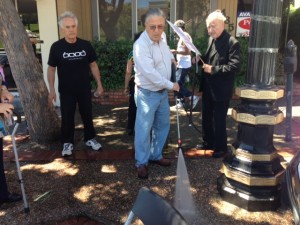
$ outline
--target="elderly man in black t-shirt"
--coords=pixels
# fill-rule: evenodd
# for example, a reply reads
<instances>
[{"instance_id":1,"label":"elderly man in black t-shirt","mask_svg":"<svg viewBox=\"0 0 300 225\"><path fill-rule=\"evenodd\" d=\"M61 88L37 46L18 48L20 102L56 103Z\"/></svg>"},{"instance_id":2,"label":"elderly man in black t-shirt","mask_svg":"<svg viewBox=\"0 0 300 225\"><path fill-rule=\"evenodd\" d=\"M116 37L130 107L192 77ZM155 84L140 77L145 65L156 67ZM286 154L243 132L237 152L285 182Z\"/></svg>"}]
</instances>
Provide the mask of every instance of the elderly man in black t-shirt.
<instances>
[{"instance_id":1,"label":"elderly man in black t-shirt","mask_svg":"<svg viewBox=\"0 0 300 225\"><path fill-rule=\"evenodd\" d=\"M84 126L84 138L85 144L94 150L98 150L103 146L95 140L95 130L93 125L92 116L91 87L89 77L89 72L91 71L97 83L97 88L96 92L100 95L104 92L100 77L100 72L96 62L96 54L90 43L77 37L77 31L78 21L76 16L69 11L62 13L58 20L59 25L63 32L65 37L52 44L50 51L48 62L49 104L52 104L56 99L56 95L54 85L56 67L58 74L58 90L60 95L61 111L62 120L61 121L61 128L63 148L62 156L67 156L72 154L74 139L74 129L75 125L74 120L76 104L78 104L80 113Z\"/></svg>"}]
</instances>

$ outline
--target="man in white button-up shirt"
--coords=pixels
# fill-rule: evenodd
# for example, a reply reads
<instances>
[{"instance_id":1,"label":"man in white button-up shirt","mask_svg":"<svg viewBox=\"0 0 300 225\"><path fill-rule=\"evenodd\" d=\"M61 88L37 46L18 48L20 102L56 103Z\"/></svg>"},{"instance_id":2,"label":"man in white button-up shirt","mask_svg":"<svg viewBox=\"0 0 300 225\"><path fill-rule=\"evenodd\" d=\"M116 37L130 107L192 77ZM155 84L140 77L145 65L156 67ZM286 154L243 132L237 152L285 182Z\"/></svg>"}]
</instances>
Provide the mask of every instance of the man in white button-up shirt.
<instances>
[{"instance_id":1,"label":"man in white button-up shirt","mask_svg":"<svg viewBox=\"0 0 300 225\"><path fill-rule=\"evenodd\" d=\"M163 158L162 151L168 135L170 126L170 111L168 97L168 90L179 91L179 85L170 81L171 75L171 62L172 58L170 53L170 49L166 42L161 39L165 24L165 16L162 10L158 9L151 9L146 13L145 20L145 30L134 44L133 55L135 62L135 82L136 86L135 97L137 108L137 112L135 128L135 153L136 165L139 178L144 179L148 178L148 163L152 162L162 166L170 166L170 161Z\"/></svg>"}]
</instances>

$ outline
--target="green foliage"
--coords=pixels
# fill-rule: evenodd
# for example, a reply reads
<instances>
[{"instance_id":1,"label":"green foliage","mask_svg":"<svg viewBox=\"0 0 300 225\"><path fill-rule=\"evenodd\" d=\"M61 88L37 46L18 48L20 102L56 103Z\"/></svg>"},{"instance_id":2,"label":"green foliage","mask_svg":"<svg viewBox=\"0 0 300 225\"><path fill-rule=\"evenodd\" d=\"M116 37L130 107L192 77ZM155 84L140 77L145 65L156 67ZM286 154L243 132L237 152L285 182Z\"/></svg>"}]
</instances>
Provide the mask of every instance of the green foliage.
<instances>
[{"instance_id":1,"label":"green foliage","mask_svg":"<svg viewBox=\"0 0 300 225\"><path fill-rule=\"evenodd\" d=\"M132 50L132 41L123 41L125 40L117 41L110 41L102 42L95 40L92 43L97 55L97 63L99 67L101 75L101 80L105 90L115 90L120 88L124 86L124 80L128 53ZM92 88L95 89L96 85L95 81L93 80L91 75Z\"/></svg>"},{"instance_id":2,"label":"green foliage","mask_svg":"<svg viewBox=\"0 0 300 225\"><path fill-rule=\"evenodd\" d=\"M167 42L170 48L171 49L175 49L177 48L177 44L178 40L177 38L178 38L176 34L173 32L169 32L169 28L167 32L166 31Z\"/></svg>"},{"instance_id":3,"label":"green foliage","mask_svg":"<svg viewBox=\"0 0 300 225\"><path fill-rule=\"evenodd\" d=\"M27 24L25 28L29 30L30 30L35 33L39 33L39 28L38 24Z\"/></svg>"},{"instance_id":4,"label":"green foliage","mask_svg":"<svg viewBox=\"0 0 300 225\"><path fill-rule=\"evenodd\" d=\"M108 41L102 42L95 40L92 43L97 55L97 63L99 67L101 74L101 79L105 90L116 90L122 88L124 85L124 79L128 54L132 49L133 42L130 40ZM248 38L238 38L241 46L241 70L236 77L235 86L239 86L244 84L247 66L248 48ZM206 53L208 37L207 36L194 40L195 45L202 55ZM91 74L91 78L92 88L94 89L96 88L96 84ZM195 66L192 67L191 75L195 74ZM170 43L175 49L175 41L174 43L170 39ZM196 84L199 84L199 79L196 79ZM201 69L199 67L199 72Z\"/></svg>"},{"instance_id":5,"label":"green foliage","mask_svg":"<svg viewBox=\"0 0 300 225\"><path fill-rule=\"evenodd\" d=\"M241 86L245 83L245 79L247 72L248 54L248 46L249 38L245 37L239 37L238 40L240 44L240 49L241 65L240 72L236 75L235 80L235 87Z\"/></svg>"},{"instance_id":6,"label":"green foliage","mask_svg":"<svg viewBox=\"0 0 300 225\"><path fill-rule=\"evenodd\" d=\"M200 52L201 54L200 58L201 57L202 59L205 54L207 48L208 42L208 36L203 36L205 37L198 38L193 40L193 43ZM192 66L190 74L193 75L189 77L191 77L195 74L197 75L195 80L195 84L196 86L200 86L200 81L201 71L202 71L201 67L198 67L198 73L196 73L196 66ZM194 57L193 55L192 57Z\"/></svg>"},{"instance_id":7,"label":"green foliage","mask_svg":"<svg viewBox=\"0 0 300 225\"><path fill-rule=\"evenodd\" d=\"M205 36L194 40L193 41L194 45L195 45L202 55L203 57L207 49L208 41L208 35Z\"/></svg>"}]
</instances>

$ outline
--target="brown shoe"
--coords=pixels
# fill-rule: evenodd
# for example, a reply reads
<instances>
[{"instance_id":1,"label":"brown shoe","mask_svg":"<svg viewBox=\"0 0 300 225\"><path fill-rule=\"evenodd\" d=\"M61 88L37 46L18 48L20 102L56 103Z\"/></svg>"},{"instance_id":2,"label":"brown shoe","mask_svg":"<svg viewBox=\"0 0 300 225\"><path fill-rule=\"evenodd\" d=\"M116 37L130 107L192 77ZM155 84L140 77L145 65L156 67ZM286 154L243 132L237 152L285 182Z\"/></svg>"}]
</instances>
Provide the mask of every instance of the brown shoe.
<instances>
[{"instance_id":1,"label":"brown shoe","mask_svg":"<svg viewBox=\"0 0 300 225\"><path fill-rule=\"evenodd\" d=\"M143 179L147 179L148 177L148 170L146 166L142 165L138 167L137 168L138 178Z\"/></svg>"},{"instance_id":2,"label":"brown shoe","mask_svg":"<svg viewBox=\"0 0 300 225\"><path fill-rule=\"evenodd\" d=\"M171 163L169 159L161 158L163 159L150 161L152 163L158 164L158 165L162 166L167 167L171 165Z\"/></svg>"}]
</instances>

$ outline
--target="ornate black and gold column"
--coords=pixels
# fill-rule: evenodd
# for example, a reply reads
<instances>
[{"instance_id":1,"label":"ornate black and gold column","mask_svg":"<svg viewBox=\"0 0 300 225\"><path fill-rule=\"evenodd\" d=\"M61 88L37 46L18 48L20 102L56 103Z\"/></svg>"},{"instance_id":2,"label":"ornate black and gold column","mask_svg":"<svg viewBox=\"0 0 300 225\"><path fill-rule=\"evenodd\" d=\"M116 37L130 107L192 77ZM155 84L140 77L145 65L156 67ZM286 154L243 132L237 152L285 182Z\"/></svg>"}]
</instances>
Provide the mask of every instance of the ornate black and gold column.
<instances>
[{"instance_id":1,"label":"ornate black and gold column","mask_svg":"<svg viewBox=\"0 0 300 225\"><path fill-rule=\"evenodd\" d=\"M281 182L284 173L284 169L280 163L280 159L273 144L274 125L282 122L284 117L282 113L275 104L278 99L283 97L284 91L274 85L277 56L281 22L282 4L282 0L253 0L253 11L251 17L251 25L248 50L248 63L246 80L246 84L240 88L236 88L236 93L241 99L241 103L233 109L232 116L238 123L238 132L236 140L229 154L224 158L221 170L223 172L218 179L218 191L225 200L250 211L256 211L275 210L280 204L280 196Z\"/></svg>"}]
</instances>

